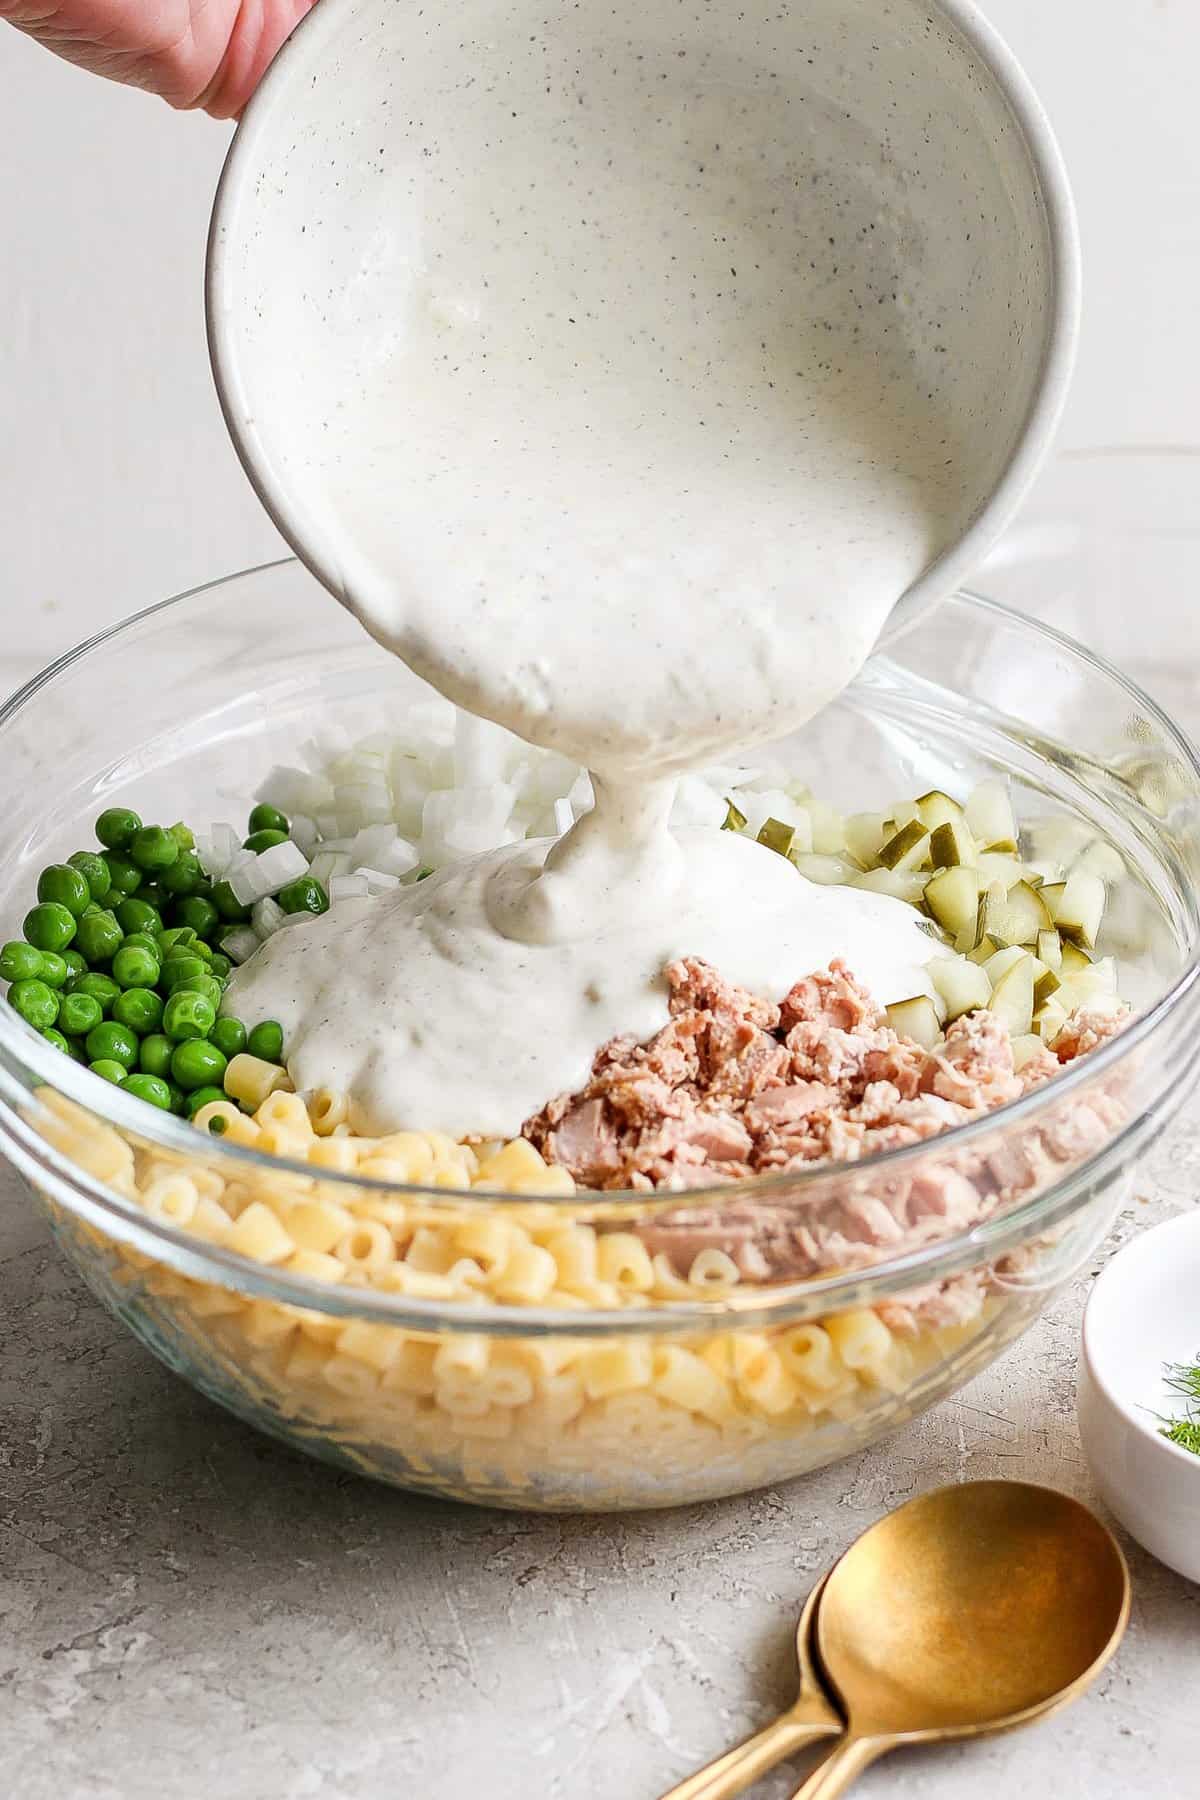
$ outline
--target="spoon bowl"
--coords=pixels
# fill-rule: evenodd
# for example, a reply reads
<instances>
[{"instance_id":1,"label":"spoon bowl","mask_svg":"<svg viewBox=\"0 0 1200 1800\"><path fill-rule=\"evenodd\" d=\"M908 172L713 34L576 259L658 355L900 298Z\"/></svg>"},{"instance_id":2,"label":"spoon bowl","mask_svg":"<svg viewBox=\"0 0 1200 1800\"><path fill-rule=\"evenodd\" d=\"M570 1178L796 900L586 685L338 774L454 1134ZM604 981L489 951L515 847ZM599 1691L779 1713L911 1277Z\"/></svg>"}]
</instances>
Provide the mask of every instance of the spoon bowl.
<instances>
[{"instance_id":1,"label":"spoon bowl","mask_svg":"<svg viewBox=\"0 0 1200 1800\"><path fill-rule=\"evenodd\" d=\"M1124 1558L1112 1535L1080 1502L1048 1488L991 1480L943 1488L919 1497L882 1520L853 1545L827 1578L816 1621L817 1647L824 1678L847 1714L848 1731L831 1755L798 1790L794 1800L831 1800L868 1764L897 1745L988 1734L1013 1728L1054 1711L1079 1695L1112 1656L1128 1622L1131 1588Z\"/></svg>"},{"instance_id":2,"label":"spoon bowl","mask_svg":"<svg viewBox=\"0 0 1200 1800\"><path fill-rule=\"evenodd\" d=\"M1110 1656L1126 1623L1130 1589L1124 1559L1109 1531L1080 1503L1053 1490L1015 1482L993 1481L939 1489L897 1510L859 1540L834 1569L824 1592L817 1627L821 1665L850 1712L854 1730L917 1738L965 1735L1015 1726L1074 1697Z\"/></svg>"}]
</instances>

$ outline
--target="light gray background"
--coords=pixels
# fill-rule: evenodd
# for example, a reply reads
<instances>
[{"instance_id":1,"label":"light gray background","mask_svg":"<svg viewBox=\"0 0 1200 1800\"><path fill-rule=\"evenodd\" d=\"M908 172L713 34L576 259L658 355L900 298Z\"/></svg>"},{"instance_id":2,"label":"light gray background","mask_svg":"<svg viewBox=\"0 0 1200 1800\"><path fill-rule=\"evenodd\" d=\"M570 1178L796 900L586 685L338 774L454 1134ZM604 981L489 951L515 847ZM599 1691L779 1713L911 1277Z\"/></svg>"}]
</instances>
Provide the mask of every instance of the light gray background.
<instances>
[{"instance_id":1,"label":"light gray background","mask_svg":"<svg viewBox=\"0 0 1200 1800\"><path fill-rule=\"evenodd\" d=\"M25 1800L525 1800L647 1800L788 1698L791 1624L814 1573L872 1518L920 1488L967 1475L1031 1476L1091 1497L1073 1423L1074 1368L1086 1275L1000 1366L897 1439L811 1481L708 1509L613 1520L537 1520L411 1500L320 1469L255 1438L160 1369L104 1316L57 1259L13 1176L0 1170L0 1792ZM203 354L200 277L206 216L228 130L78 75L0 27L0 523L3 527L0 689L83 635L164 594L276 554L278 539L253 502L223 433ZM1061 441L1069 451L1176 444L1200 454L1200 358L1194 337L1200 239L1195 107L1200 11L1190 0L995 0L988 10L1025 61L1053 115L1075 178L1083 224L1088 292L1080 370ZM1120 1658L1095 1692L1061 1719L1010 1739L883 1764L858 1791L905 1800L997 1800L1019 1792L1065 1800L1195 1800L1200 1793L1200 1593L1135 1551L1136 1613ZM1146 1165L1118 1235L1194 1202L1200 1157L1200 1108L1195 1106ZM1150 683L1200 728L1200 648L1188 623L1167 690L1158 665ZM783 1777L760 1789L771 1800L791 1791Z\"/></svg>"}]
</instances>

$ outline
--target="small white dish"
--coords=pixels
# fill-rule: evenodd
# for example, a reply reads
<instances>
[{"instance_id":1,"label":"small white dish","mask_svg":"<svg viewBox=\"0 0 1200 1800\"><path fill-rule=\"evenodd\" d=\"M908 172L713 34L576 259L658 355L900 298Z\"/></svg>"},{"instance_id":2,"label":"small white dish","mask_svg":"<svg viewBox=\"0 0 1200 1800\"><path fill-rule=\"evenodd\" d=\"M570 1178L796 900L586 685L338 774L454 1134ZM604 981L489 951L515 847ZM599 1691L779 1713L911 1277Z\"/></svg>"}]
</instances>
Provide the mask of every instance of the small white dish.
<instances>
[{"instance_id":1,"label":"small white dish","mask_svg":"<svg viewBox=\"0 0 1200 1800\"><path fill-rule=\"evenodd\" d=\"M1180 1216L1135 1238L1111 1261L1096 1282L1085 1312L1077 1407L1080 1436L1102 1498L1121 1523L1152 1555L1189 1579L1200 1583L1200 1457L1168 1441L1158 1432L1162 1417L1179 1415L1182 1403L1166 1384L1163 1365L1196 1361L1200 1346L1200 1209Z\"/></svg>"}]
</instances>

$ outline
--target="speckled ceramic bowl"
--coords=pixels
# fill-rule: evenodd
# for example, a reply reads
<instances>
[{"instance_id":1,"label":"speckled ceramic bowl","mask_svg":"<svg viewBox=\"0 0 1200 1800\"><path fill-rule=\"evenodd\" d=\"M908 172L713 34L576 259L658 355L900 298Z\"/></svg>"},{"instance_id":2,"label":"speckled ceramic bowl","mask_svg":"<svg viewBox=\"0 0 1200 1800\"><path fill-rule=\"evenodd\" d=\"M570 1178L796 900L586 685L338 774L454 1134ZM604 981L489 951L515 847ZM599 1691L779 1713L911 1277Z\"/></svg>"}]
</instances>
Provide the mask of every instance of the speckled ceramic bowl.
<instances>
[{"instance_id":1,"label":"speckled ceramic bowl","mask_svg":"<svg viewBox=\"0 0 1200 1800\"><path fill-rule=\"evenodd\" d=\"M178 1208L179 1195L242 1207L258 1196L281 1210L317 1194L408 1239L419 1218L425 1245L455 1245L480 1227L510 1243L551 1243L560 1229L622 1228L672 1201L642 1194L582 1194L534 1204L521 1196L395 1185L311 1168L207 1136L102 1082L43 1040L0 1001L0 1148L25 1174L64 1249L98 1295L153 1352L226 1407L306 1451L399 1485L509 1506L594 1509L672 1505L772 1483L827 1464L895 1429L987 1365L1018 1336L1104 1232L1136 1159L1192 1086L1200 1053L1200 768L1190 746L1142 694L1074 644L999 607L959 597L936 610L779 754L818 792L845 811L934 786L961 792L989 774L1010 780L1019 820L1049 812L1083 820L1121 847L1130 872L1112 890L1102 949L1118 952L1141 1014L1121 1035L1021 1101L948 1134L860 1164L815 1168L714 1190L715 1201L776 1207L785 1226L835 1224L846 1208L955 1175L1027 1170L1008 1203L968 1232L937 1218L920 1246L817 1279L668 1294L629 1289L619 1306L594 1304L566 1288L543 1301L438 1299L419 1278L386 1288L359 1271L336 1286L195 1234ZM415 678L370 641L292 561L240 576L157 607L61 660L0 710L0 749L9 797L0 825L0 921L22 918L42 867L79 847L103 806L128 802L150 817L208 820L242 816L258 781L324 723L368 733L417 699Z\"/></svg>"},{"instance_id":2,"label":"speckled ceramic bowl","mask_svg":"<svg viewBox=\"0 0 1200 1800\"><path fill-rule=\"evenodd\" d=\"M770 145L788 192L818 181L838 193L836 234L827 235L826 209L797 208L801 268L818 271L808 304L862 323L855 342L882 370L899 343L938 416L958 484L946 550L911 586L895 617L905 623L972 573L1020 500L1047 446L1063 401L1077 333L1078 257L1073 210L1058 151L1040 106L1010 52L968 0L815 0L797 9L760 0L653 7L640 0L618 0L603 10L603 43L637 69L649 159L667 102L680 132L692 91L734 92L781 119ZM581 107L604 123L605 95L591 76L590 48L601 28L586 7L548 9L529 0L468 0L451 10L422 8L406 0L321 0L285 46L243 116L219 187L210 236L207 306L212 361L226 419L244 465L273 519L306 563L339 598L370 582L373 552L329 497L339 452L337 422L348 395L379 385L405 346L405 318L430 300L440 249L436 226L479 181L460 122L468 115L500 156L524 135L523 154L548 165L571 157ZM522 235L525 191L496 194L496 239ZM488 287L487 244L480 244L471 291ZM569 94L579 105L547 110L546 94ZM636 110L619 121L623 137L644 124ZM397 383L395 429L404 431L403 382Z\"/></svg>"}]
</instances>

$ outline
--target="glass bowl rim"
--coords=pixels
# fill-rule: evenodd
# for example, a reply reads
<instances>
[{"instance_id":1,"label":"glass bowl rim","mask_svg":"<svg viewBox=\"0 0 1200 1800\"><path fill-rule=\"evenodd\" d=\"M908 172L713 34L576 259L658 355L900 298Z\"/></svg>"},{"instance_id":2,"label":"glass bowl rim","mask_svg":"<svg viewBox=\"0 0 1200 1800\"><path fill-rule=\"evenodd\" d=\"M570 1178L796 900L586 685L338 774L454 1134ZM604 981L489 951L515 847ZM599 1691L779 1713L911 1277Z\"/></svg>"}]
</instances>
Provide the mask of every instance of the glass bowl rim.
<instances>
[{"instance_id":1,"label":"glass bowl rim","mask_svg":"<svg viewBox=\"0 0 1200 1800\"><path fill-rule=\"evenodd\" d=\"M13 1137L9 1107L20 1108L41 1085L71 1100L98 1123L125 1130L149 1145L223 1169L229 1178L247 1174L314 1177L313 1165L207 1136L200 1143L191 1124L138 1101L65 1058L0 999L0 1143ZM395 1318L402 1310L441 1320L449 1311L461 1315L464 1329L487 1322L489 1313L515 1331L534 1318L534 1309L494 1307L454 1302L419 1302L401 1294L360 1288L341 1290L264 1266L234 1252L221 1250L149 1216L133 1201L87 1176L66 1158L32 1156L26 1143L25 1159L41 1162L94 1213L105 1214L174 1253L168 1260L205 1264L204 1278L312 1306L340 1292L345 1302L327 1310ZM873 1155L870 1168L896 1176L928 1155L931 1142L965 1149L994 1130L1019 1125L1136 1051L1191 995L1200 977L1200 909L1190 889L1185 894L1197 940L1191 956L1163 996L1112 1039L1021 1097L938 1136ZM1049 1224L1061 1214L1063 1190L1142 1123L1135 1120L1101 1152L1014 1210L923 1247L860 1269L751 1291L777 1298L818 1295L867 1282L893 1293L930 1277L935 1266L967 1267L985 1244L994 1256L1038 1222ZM515 1209L535 1205L575 1209L590 1200L594 1213L617 1219L625 1212L644 1215L684 1204L682 1195L624 1190L580 1190L576 1195L550 1196L475 1188L464 1190L394 1183L322 1167L317 1178L348 1190L453 1208ZM1138 711L1149 718L1200 788L1200 754L1167 713L1114 665L1067 635L1000 602L963 589L942 602L942 608L990 616L1055 647L1121 690ZM0 706L0 733L43 688L98 648L161 613L238 583L303 563L287 555L216 578L149 605L73 646L30 678ZM687 1205L726 1205L748 1196L767 1198L784 1188L793 1194L865 1169L867 1162L822 1162L809 1167L686 1191ZM646 1320L731 1318L746 1322L744 1308L721 1299L615 1313L545 1312L560 1333L578 1331L587 1317L610 1330L619 1318L627 1330Z\"/></svg>"}]
</instances>

